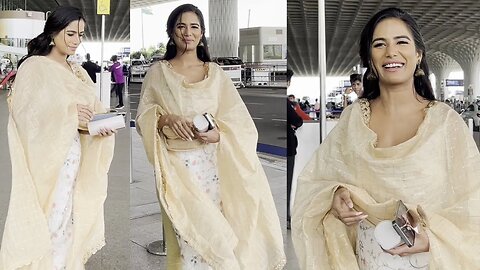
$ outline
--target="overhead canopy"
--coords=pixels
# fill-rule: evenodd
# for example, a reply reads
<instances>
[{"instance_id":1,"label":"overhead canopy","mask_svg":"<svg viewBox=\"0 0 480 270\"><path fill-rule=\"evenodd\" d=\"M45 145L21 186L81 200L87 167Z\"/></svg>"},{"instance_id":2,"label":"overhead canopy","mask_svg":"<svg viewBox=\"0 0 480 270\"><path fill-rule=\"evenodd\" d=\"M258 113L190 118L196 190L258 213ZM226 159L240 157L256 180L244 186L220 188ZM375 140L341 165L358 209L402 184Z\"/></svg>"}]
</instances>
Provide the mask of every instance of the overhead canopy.
<instances>
[{"instance_id":1,"label":"overhead canopy","mask_svg":"<svg viewBox=\"0 0 480 270\"><path fill-rule=\"evenodd\" d=\"M480 21L478 15L480 11L480 1L476 0L406 0L402 1L392 0L326 0L325 12L326 34L326 71L328 76L344 76L353 72L353 67L361 63L358 54L358 43L361 31L369 19L379 10L389 7L399 7L407 11L414 17L421 29L427 48L427 60L432 70L439 70L445 62L452 63L458 69L458 63L477 57L475 51L480 44ZM288 37L288 63L296 74L302 76L318 76L318 0L289 0L287 11Z\"/></svg>"},{"instance_id":2,"label":"overhead canopy","mask_svg":"<svg viewBox=\"0 0 480 270\"><path fill-rule=\"evenodd\" d=\"M147 7L150 6L168 2L177 1L175 0L131 0L131 7L132 9L137 8Z\"/></svg>"},{"instance_id":3,"label":"overhead canopy","mask_svg":"<svg viewBox=\"0 0 480 270\"><path fill-rule=\"evenodd\" d=\"M73 6L81 9L84 14L87 24L85 36L85 41L101 41L101 16L96 14L96 6L97 0L31 0L23 1L8 0L1 2L6 2L2 8L2 10L13 10L20 8L25 10L40 11L45 12L54 10L59 5ZM112 42L129 42L130 36L130 0L110 0L110 15L106 15L105 30L105 40Z\"/></svg>"}]
</instances>

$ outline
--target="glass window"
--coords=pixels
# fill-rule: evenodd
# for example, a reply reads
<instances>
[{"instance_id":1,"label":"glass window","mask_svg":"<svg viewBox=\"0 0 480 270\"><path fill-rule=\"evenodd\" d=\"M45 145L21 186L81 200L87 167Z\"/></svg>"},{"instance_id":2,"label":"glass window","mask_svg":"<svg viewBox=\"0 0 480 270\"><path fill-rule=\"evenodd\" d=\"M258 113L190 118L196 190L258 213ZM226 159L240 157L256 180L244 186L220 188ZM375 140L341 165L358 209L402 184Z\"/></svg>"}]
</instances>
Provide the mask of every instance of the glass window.
<instances>
[{"instance_id":1,"label":"glass window","mask_svg":"<svg viewBox=\"0 0 480 270\"><path fill-rule=\"evenodd\" d=\"M282 45L264 45L263 48L264 54L263 52L263 57L265 60L278 59L282 59Z\"/></svg>"}]
</instances>

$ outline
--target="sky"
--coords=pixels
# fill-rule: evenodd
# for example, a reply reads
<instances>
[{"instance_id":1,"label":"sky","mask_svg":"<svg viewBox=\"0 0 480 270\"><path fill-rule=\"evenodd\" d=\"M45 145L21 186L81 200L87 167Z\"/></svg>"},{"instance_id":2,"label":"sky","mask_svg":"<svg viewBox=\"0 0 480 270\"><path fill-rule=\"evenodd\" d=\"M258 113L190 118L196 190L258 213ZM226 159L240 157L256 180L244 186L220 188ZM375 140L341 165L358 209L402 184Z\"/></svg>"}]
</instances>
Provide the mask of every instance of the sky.
<instances>
[{"instance_id":1,"label":"sky","mask_svg":"<svg viewBox=\"0 0 480 270\"><path fill-rule=\"evenodd\" d=\"M248 24L248 14L250 9L250 27L269 26L286 27L286 0L238 0L238 28L247 28ZM206 30L206 36L209 37L208 6L208 0L194 0L190 1L181 0L157 5L151 7L152 15L143 14L143 36L144 44L147 49L150 46L155 45L161 42L165 43L169 40L166 31L166 22L169 15L176 7L182 4L189 3L196 5L202 12L205 18ZM130 25L131 49L132 52L137 51L142 47L142 20L141 9L132 9L130 13L131 15ZM265 16L265 14L275 14L273 15Z\"/></svg>"}]
</instances>

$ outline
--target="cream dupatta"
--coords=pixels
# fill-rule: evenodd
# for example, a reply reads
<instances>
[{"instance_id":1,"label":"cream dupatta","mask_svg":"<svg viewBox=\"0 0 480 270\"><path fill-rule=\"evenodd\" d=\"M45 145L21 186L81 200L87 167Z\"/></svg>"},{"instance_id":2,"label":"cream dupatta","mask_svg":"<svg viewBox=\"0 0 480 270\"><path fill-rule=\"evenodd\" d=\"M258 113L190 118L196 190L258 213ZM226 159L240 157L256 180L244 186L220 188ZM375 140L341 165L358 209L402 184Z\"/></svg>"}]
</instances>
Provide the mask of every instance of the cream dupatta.
<instances>
[{"instance_id":1,"label":"cream dupatta","mask_svg":"<svg viewBox=\"0 0 480 270\"><path fill-rule=\"evenodd\" d=\"M148 157L155 169L157 189L162 207L179 234L215 269L281 269L285 263L282 234L279 221L267 179L256 153L257 131L247 110L232 82L218 65L210 63L208 77L200 82L192 84L186 83L183 76L174 72L165 60L150 68L143 84L137 120L137 128L141 134ZM217 149L218 168L223 215L205 194L192 185L188 171L184 169L184 165L168 152L203 147L198 141L184 142L174 136L166 126L161 133L157 131L157 120L161 115L170 114L182 115L191 119L196 115L207 111L215 117L221 134Z\"/></svg>"},{"instance_id":2,"label":"cream dupatta","mask_svg":"<svg viewBox=\"0 0 480 270\"><path fill-rule=\"evenodd\" d=\"M18 71L12 93L9 99L10 112L8 126L9 147L12 166L12 189L0 254L0 265L3 270L20 269L34 269L43 270L52 268L52 246L47 222L59 173L78 128L77 104L88 105L97 112L105 112L104 108L95 96L93 83L84 69L76 64L72 64L75 75L57 63L43 56L32 56L24 62ZM104 245L104 223L103 206L107 190L107 173L113 156L114 136L106 138L95 136L81 135L81 160L73 197L73 244L67 260L67 269L84 269L84 264L90 256Z\"/></svg>"},{"instance_id":3,"label":"cream dupatta","mask_svg":"<svg viewBox=\"0 0 480 270\"><path fill-rule=\"evenodd\" d=\"M381 220L392 219L397 200L402 199L410 208L415 209L421 217L430 241L430 269L478 269L480 262L478 251L480 247L480 183L478 173L480 166L480 156L476 145L465 124L456 112L446 105L439 102L427 110L426 116L415 137L399 145L388 148L375 148L376 134L368 128L369 106L365 100L360 100L345 110L338 124L317 151L313 158L300 174L293 212L293 241L301 269L358 269L354 252L355 248L355 238L350 229L356 230L354 226L349 228L333 216L330 212L334 191L341 185L349 189L356 208L369 214L368 220L374 224Z\"/></svg>"}]
</instances>

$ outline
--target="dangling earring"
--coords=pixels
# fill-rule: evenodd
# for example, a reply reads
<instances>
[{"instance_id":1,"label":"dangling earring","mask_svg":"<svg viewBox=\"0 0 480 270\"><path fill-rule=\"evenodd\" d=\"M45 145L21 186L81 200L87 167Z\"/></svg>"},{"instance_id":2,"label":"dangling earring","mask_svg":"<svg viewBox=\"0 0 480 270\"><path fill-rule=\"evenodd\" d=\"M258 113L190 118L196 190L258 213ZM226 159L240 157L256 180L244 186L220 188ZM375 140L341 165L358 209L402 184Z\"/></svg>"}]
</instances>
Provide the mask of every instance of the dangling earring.
<instances>
[{"instance_id":1,"label":"dangling earring","mask_svg":"<svg viewBox=\"0 0 480 270\"><path fill-rule=\"evenodd\" d=\"M377 79L378 78L374 72L372 71L370 71L367 76L366 78L367 80L371 80L372 81Z\"/></svg>"},{"instance_id":2,"label":"dangling earring","mask_svg":"<svg viewBox=\"0 0 480 270\"><path fill-rule=\"evenodd\" d=\"M168 43L169 46L174 46L175 44L173 40L174 39L170 39L170 41Z\"/></svg>"},{"instance_id":3,"label":"dangling earring","mask_svg":"<svg viewBox=\"0 0 480 270\"><path fill-rule=\"evenodd\" d=\"M201 40L197 46L199 47L203 47L204 45L204 44Z\"/></svg>"},{"instance_id":4,"label":"dangling earring","mask_svg":"<svg viewBox=\"0 0 480 270\"><path fill-rule=\"evenodd\" d=\"M377 75L374 72L373 65L371 62L369 65L369 72L367 76L366 75L366 79L372 81L378 79Z\"/></svg>"},{"instance_id":5,"label":"dangling earring","mask_svg":"<svg viewBox=\"0 0 480 270\"><path fill-rule=\"evenodd\" d=\"M53 38L49 44L49 46L55 46L55 45Z\"/></svg>"},{"instance_id":6,"label":"dangling earring","mask_svg":"<svg viewBox=\"0 0 480 270\"><path fill-rule=\"evenodd\" d=\"M424 69L421 69L419 62L416 67L416 69L414 75L416 77L426 76L425 75L425 74L423 70Z\"/></svg>"}]
</instances>

